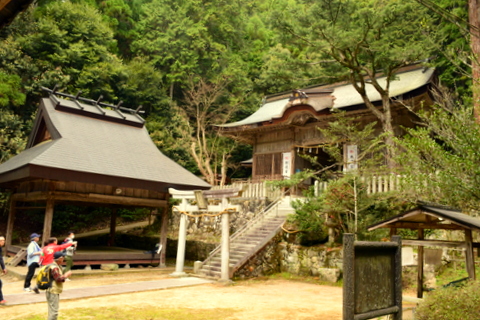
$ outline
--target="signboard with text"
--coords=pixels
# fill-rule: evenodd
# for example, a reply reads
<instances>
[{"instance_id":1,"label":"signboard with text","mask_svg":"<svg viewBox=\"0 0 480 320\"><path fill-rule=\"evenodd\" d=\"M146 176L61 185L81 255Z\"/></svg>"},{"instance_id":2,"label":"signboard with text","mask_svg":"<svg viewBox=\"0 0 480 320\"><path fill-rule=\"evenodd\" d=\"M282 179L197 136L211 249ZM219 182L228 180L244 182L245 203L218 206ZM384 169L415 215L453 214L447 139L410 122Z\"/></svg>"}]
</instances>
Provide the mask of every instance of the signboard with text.
<instances>
[{"instance_id":1,"label":"signboard with text","mask_svg":"<svg viewBox=\"0 0 480 320\"><path fill-rule=\"evenodd\" d=\"M290 152L285 152L287 153L282 153L282 175L285 177L290 177L291 175L292 156L292 153Z\"/></svg>"}]
</instances>

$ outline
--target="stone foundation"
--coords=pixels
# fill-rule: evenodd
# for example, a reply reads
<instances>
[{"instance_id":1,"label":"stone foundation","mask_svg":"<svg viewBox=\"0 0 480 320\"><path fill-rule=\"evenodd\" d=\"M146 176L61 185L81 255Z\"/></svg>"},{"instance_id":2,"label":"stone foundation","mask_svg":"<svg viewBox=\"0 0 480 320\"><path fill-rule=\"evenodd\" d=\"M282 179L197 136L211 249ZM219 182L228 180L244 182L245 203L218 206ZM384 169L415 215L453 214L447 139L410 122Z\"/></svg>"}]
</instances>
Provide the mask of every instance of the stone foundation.
<instances>
[{"instance_id":1,"label":"stone foundation","mask_svg":"<svg viewBox=\"0 0 480 320\"><path fill-rule=\"evenodd\" d=\"M284 272L302 276L312 276L319 277L322 281L336 282L341 278L342 262L343 257L341 248L331 248L324 245L320 245L309 247L305 247L283 241L283 234L278 235L253 257L249 259L245 265L234 274L234 278L238 278L242 279L263 276L275 273Z\"/></svg>"}]
</instances>

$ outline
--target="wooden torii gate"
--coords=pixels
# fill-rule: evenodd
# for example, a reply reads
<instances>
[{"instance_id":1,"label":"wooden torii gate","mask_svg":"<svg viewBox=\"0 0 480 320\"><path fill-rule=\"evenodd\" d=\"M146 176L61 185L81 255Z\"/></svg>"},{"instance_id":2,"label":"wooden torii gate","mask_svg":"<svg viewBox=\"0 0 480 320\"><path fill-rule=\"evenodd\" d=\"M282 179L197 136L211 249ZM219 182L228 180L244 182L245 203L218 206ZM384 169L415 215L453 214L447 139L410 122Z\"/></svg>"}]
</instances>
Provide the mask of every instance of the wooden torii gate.
<instances>
[{"instance_id":1,"label":"wooden torii gate","mask_svg":"<svg viewBox=\"0 0 480 320\"><path fill-rule=\"evenodd\" d=\"M229 204L229 198L241 196L241 188L235 188L203 191L199 190L185 191L169 188L169 192L173 199L180 199L181 203L177 206L173 206L172 210L181 213L180 221L176 262L176 268L172 276L181 277L186 275L184 270L186 239L186 234L187 216L197 217L204 216L208 216L213 217L221 215L222 219L221 261L221 282L229 282L229 253L230 249L229 236L229 231L230 213L239 212L239 206ZM208 199L217 199L222 201L217 205L208 205Z\"/></svg>"}]
</instances>

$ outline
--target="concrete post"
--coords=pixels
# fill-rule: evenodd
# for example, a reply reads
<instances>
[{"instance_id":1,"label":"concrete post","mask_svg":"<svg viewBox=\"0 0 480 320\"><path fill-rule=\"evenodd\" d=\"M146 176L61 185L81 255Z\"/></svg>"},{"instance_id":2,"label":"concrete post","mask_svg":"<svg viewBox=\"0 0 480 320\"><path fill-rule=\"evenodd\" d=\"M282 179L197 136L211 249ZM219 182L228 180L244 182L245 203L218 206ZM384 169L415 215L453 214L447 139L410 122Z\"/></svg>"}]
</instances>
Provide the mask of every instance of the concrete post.
<instances>
[{"instance_id":1,"label":"concrete post","mask_svg":"<svg viewBox=\"0 0 480 320\"><path fill-rule=\"evenodd\" d=\"M180 214L180 225L179 230L178 241L176 261L176 267L175 272L170 275L178 277L186 276L186 274L184 271L185 252L186 244L186 228L187 216L184 214ZM186 205L186 199L182 199L182 209L184 209Z\"/></svg>"},{"instance_id":2,"label":"concrete post","mask_svg":"<svg viewBox=\"0 0 480 320\"><path fill-rule=\"evenodd\" d=\"M230 282L229 267L229 253L230 249L229 242L229 218L230 214L225 212L222 216L222 235L221 258L221 275L220 282ZM222 198L222 210L225 210L227 208L228 202L227 198Z\"/></svg>"}]
</instances>

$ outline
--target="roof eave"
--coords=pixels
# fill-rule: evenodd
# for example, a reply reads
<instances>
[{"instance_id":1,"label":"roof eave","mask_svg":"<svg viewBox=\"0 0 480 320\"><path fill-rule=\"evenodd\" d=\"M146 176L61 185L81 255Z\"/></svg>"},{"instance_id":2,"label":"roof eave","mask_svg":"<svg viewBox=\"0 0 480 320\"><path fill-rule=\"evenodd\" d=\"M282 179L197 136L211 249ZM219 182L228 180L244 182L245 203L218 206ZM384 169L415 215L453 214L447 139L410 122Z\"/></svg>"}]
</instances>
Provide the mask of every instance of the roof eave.
<instances>
[{"instance_id":1,"label":"roof eave","mask_svg":"<svg viewBox=\"0 0 480 320\"><path fill-rule=\"evenodd\" d=\"M145 180L105 175L93 173L75 171L29 164L25 166L0 175L0 187L7 189L12 189L22 181L39 179L43 179L57 181L72 181L82 183L89 183L103 185L110 185L118 187L143 189L152 190L160 192L168 192L168 188L173 187L177 189L184 190L198 189L207 190L212 187L207 183L201 184L193 184L162 181Z\"/></svg>"}]
</instances>

